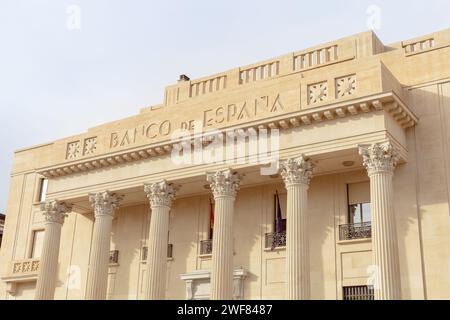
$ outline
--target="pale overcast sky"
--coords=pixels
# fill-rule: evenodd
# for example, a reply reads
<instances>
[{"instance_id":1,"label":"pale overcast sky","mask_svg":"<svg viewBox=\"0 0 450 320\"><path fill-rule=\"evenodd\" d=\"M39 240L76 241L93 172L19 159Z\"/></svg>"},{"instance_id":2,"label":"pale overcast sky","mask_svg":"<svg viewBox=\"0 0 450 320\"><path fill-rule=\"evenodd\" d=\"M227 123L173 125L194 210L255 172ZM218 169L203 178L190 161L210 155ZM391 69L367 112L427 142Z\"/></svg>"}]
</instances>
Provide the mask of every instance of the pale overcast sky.
<instances>
[{"instance_id":1,"label":"pale overcast sky","mask_svg":"<svg viewBox=\"0 0 450 320\"><path fill-rule=\"evenodd\" d=\"M353 0L330 1L234 0L185 1L103 0L0 0L0 181L0 212L5 211L9 186L9 178L14 150L46 142L85 131L90 127L138 113L140 107L162 103L165 86L175 83L179 75L183 73L195 78L255 62L367 30L369 21L385 44L422 35L450 27L450 0L408 1L375 1ZM75 16L80 11L79 28Z\"/></svg>"}]
</instances>

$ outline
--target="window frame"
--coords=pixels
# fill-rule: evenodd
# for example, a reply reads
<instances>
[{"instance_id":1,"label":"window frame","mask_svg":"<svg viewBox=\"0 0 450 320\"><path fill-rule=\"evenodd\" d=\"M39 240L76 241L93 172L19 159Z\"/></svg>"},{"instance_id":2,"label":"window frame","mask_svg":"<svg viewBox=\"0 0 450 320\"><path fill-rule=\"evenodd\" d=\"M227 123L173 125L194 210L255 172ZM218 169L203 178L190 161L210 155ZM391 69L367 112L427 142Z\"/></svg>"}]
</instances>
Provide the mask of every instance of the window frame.
<instances>
[{"instance_id":1,"label":"window frame","mask_svg":"<svg viewBox=\"0 0 450 320\"><path fill-rule=\"evenodd\" d=\"M372 213L370 209L371 201L367 202L358 203L350 204L350 191L349 189L350 183L346 184L347 205L347 214L346 221L347 219L347 224L364 223L371 222L372 218ZM351 211L351 207L353 206L357 206L358 211L359 209L359 214L360 222L354 222L354 214L352 217ZM369 205L370 220L366 221L364 219L364 213L363 206L365 205Z\"/></svg>"},{"instance_id":2,"label":"window frame","mask_svg":"<svg viewBox=\"0 0 450 320\"><path fill-rule=\"evenodd\" d=\"M46 201L49 183L49 181L47 178L43 177L42 177L38 179L37 189L36 198L36 203L42 203ZM45 192L44 194L44 190L45 188Z\"/></svg>"},{"instance_id":3,"label":"window frame","mask_svg":"<svg viewBox=\"0 0 450 320\"><path fill-rule=\"evenodd\" d=\"M42 242L44 241L45 233L45 228L36 228L31 230L31 235L29 244L28 257L30 259L40 259L40 255L39 257L34 257L35 245L36 233L38 232L42 232ZM42 255L42 251L41 249L41 253Z\"/></svg>"},{"instance_id":4,"label":"window frame","mask_svg":"<svg viewBox=\"0 0 450 320\"><path fill-rule=\"evenodd\" d=\"M372 216L372 212L369 210L370 218L371 219L365 220L364 219L364 215L365 217L364 210L364 205L369 205L369 209L370 207L371 202L363 202L365 203L352 204L348 204L348 211L347 218L348 224L364 223L371 222ZM355 214L352 215L351 210L351 208L352 206L356 206L359 212L357 213L360 220L359 222L355 222L354 220Z\"/></svg>"},{"instance_id":5,"label":"window frame","mask_svg":"<svg viewBox=\"0 0 450 320\"><path fill-rule=\"evenodd\" d=\"M273 196L273 205L272 218L273 216L272 223L272 232L275 233L276 233L276 209L277 211L276 204L276 193L274 193ZM283 232L286 232L287 224L287 212L285 212L286 219L282 219L283 229L282 233ZM287 197L287 193L285 193L281 192L283 193L278 193L278 196L281 198L282 195L286 195ZM280 208L281 206L281 199L280 201Z\"/></svg>"}]
</instances>

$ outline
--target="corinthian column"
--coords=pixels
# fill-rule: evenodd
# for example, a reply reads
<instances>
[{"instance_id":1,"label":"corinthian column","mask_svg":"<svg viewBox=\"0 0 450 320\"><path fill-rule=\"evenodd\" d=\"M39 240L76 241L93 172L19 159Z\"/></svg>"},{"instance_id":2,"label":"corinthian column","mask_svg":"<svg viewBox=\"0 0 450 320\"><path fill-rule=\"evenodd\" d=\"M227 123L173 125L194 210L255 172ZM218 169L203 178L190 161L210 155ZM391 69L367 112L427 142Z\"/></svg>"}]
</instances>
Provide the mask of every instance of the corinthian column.
<instances>
[{"instance_id":1,"label":"corinthian column","mask_svg":"<svg viewBox=\"0 0 450 320\"><path fill-rule=\"evenodd\" d=\"M121 197L106 191L89 195L89 199L94 209L95 219L92 241L90 260L89 273L86 294L86 300L105 300L107 293L107 285L109 262L110 243L112 223L115 211L119 204Z\"/></svg>"},{"instance_id":2,"label":"corinthian column","mask_svg":"<svg viewBox=\"0 0 450 320\"><path fill-rule=\"evenodd\" d=\"M233 296L233 226L234 204L237 191L240 185L240 178L238 174L228 169L227 170L219 171L212 173L207 173L207 180L210 184L215 201L214 218L214 230L212 250L211 290L211 300L232 300Z\"/></svg>"},{"instance_id":3,"label":"corinthian column","mask_svg":"<svg viewBox=\"0 0 450 320\"><path fill-rule=\"evenodd\" d=\"M145 185L144 189L150 202L151 212L151 219L148 239L147 270L146 299L151 300L161 300L165 299L166 283L167 257L169 224L169 212L177 190L179 188L165 181Z\"/></svg>"},{"instance_id":4,"label":"corinthian column","mask_svg":"<svg viewBox=\"0 0 450 320\"><path fill-rule=\"evenodd\" d=\"M376 300L396 300L401 298L401 290L400 275L398 257L398 250L396 226L394 212L393 181L393 173L397 162L399 158L398 152L390 142L363 146L359 146L359 153L363 158L363 163L367 170L370 178L371 211L372 219L372 239L373 261L375 268L375 275L374 291Z\"/></svg>"},{"instance_id":5,"label":"corinthian column","mask_svg":"<svg viewBox=\"0 0 450 320\"><path fill-rule=\"evenodd\" d=\"M55 285L57 278L58 260L60 241L61 230L64 219L71 208L67 205L65 203L55 200L40 204L45 220L45 234L43 244L42 253L40 259L39 273L36 286L35 297L36 300L50 300L54 299Z\"/></svg>"},{"instance_id":6,"label":"corinthian column","mask_svg":"<svg viewBox=\"0 0 450 320\"><path fill-rule=\"evenodd\" d=\"M287 285L287 299L292 300L305 300L310 299L310 274L308 220L309 220L307 211L308 203L308 197L307 193L313 169L313 164L302 156L296 158L292 158L281 163L281 174L287 190L287 210L286 253Z\"/></svg>"}]
</instances>

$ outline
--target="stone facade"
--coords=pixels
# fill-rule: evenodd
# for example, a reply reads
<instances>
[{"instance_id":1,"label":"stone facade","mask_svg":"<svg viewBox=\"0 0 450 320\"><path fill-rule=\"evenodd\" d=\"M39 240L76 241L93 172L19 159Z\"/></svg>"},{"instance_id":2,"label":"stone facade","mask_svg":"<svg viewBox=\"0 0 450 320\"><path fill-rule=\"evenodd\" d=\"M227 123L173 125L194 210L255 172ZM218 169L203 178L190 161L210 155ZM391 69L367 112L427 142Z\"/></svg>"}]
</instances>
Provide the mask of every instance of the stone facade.
<instances>
[{"instance_id":1,"label":"stone facade","mask_svg":"<svg viewBox=\"0 0 450 320\"><path fill-rule=\"evenodd\" d=\"M82 134L16 152L0 260L0 298L7 299L348 299L358 297L381 299L450 299L450 265L450 126L450 29L385 46L371 31L192 81L184 75L176 84L166 87L164 103L143 109L135 116L95 127ZM46 203L40 204L42 179L47 179ZM282 212L286 226L282 231L275 212ZM359 217L351 210L362 210Z\"/></svg>"}]
</instances>

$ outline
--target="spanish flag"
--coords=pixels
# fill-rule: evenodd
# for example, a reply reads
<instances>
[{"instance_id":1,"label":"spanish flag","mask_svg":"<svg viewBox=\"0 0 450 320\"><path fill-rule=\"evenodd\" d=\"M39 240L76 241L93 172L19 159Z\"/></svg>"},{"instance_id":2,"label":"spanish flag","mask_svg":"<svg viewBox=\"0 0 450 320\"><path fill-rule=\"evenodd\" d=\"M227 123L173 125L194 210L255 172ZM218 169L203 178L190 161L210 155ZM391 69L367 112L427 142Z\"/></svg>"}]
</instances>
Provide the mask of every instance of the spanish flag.
<instances>
[{"instance_id":1,"label":"spanish flag","mask_svg":"<svg viewBox=\"0 0 450 320\"><path fill-rule=\"evenodd\" d=\"M282 213L279 196L278 191L276 191L275 200L275 232L278 233L285 231L284 228Z\"/></svg>"},{"instance_id":2,"label":"spanish flag","mask_svg":"<svg viewBox=\"0 0 450 320\"><path fill-rule=\"evenodd\" d=\"M214 225L214 204L211 198L210 200L210 239L214 238L213 237Z\"/></svg>"}]
</instances>

